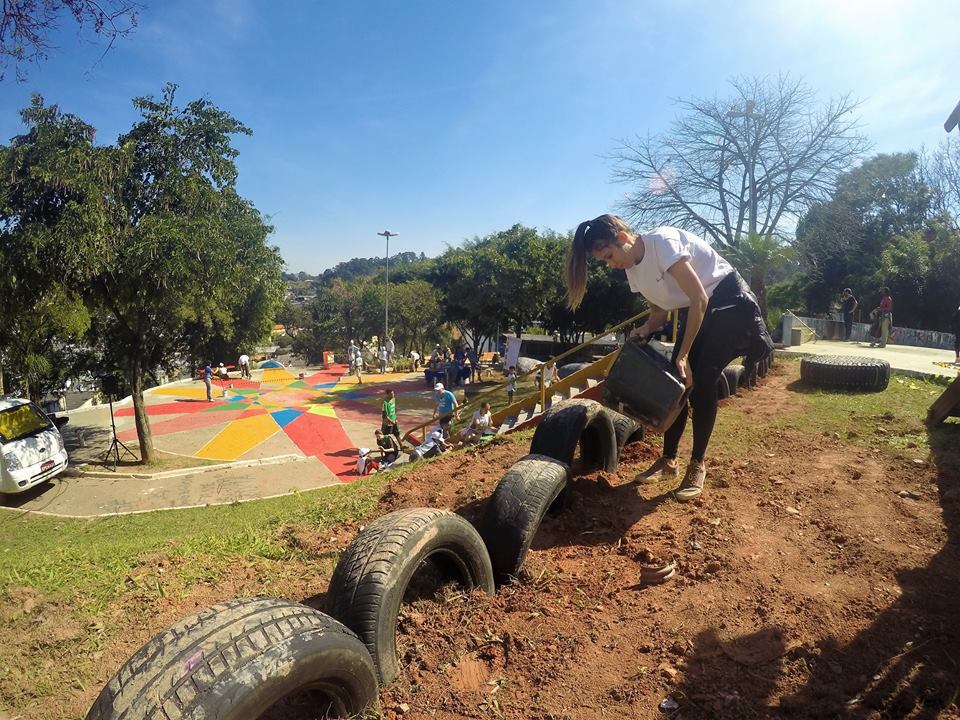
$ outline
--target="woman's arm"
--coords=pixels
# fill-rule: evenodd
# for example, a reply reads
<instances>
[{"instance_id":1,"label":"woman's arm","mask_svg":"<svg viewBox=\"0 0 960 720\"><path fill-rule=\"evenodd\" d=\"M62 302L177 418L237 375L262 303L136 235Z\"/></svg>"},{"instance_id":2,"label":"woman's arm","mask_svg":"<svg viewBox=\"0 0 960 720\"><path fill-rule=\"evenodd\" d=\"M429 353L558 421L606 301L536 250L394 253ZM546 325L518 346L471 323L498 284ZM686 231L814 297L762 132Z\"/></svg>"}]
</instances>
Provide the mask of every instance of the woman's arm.
<instances>
[{"instance_id":1,"label":"woman's arm","mask_svg":"<svg viewBox=\"0 0 960 720\"><path fill-rule=\"evenodd\" d=\"M687 359L691 347L700 329L709 300L701 282L691 266L687 258L682 258L667 270L690 300L684 335L680 348L676 356L676 364L681 377L687 387L692 386L692 374L688 372Z\"/></svg>"},{"instance_id":2,"label":"woman's arm","mask_svg":"<svg viewBox=\"0 0 960 720\"><path fill-rule=\"evenodd\" d=\"M652 333L660 328L666 323L668 316L668 312L657 306L650 304L650 313L647 320L642 326L631 331L630 337L640 337L644 339L648 338Z\"/></svg>"}]
</instances>

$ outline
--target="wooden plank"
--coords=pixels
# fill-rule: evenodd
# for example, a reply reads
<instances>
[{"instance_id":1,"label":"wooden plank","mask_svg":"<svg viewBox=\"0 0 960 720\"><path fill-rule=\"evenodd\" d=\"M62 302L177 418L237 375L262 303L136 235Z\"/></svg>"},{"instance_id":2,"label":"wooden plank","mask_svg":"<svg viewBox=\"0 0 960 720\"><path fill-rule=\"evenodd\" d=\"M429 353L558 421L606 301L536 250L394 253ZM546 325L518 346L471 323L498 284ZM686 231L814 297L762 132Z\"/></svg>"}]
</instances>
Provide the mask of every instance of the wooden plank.
<instances>
[{"instance_id":1,"label":"wooden plank","mask_svg":"<svg viewBox=\"0 0 960 720\"><path fill-rule=\"evenodd\" d=\"M930 407L927 414L926 423L927 429L932 429L950 415L956 416L960 410L960 376L958 376L944 391L934 402Z\"/></svg>"}]
</instances>

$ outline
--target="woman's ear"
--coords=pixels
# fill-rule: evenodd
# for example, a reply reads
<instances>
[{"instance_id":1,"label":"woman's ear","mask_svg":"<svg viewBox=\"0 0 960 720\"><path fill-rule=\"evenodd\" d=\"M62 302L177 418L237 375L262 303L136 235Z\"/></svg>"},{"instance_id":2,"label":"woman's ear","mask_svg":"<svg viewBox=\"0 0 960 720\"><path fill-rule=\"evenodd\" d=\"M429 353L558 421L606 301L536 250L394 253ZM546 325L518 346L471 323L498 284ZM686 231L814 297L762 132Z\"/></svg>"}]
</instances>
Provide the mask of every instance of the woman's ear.
<instances>
[{"instance_id":1,"label":"woman's ear","mask_svg":"<svg viewBox=\"0 0 960 720\"><path fill-rule=\"evenodd\" d=\"M631 241L631 237L627 232L623 230L616 231L615 238L616 244L622 247Z\"/></svg>"}]
</instances>

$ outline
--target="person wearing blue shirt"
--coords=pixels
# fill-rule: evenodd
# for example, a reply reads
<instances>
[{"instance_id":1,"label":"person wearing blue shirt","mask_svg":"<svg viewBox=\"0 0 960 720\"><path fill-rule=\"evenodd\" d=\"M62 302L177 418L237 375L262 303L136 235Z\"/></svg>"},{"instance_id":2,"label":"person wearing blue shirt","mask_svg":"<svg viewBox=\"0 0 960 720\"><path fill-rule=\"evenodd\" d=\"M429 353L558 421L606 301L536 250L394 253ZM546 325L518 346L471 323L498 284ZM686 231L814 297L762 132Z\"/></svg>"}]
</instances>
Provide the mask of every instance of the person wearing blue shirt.
<instances>
[{"instance_id":1,"label":"person wearing blue shirt","mask_svg":"<svg viewBox=\"0 0 960 720\"><path fill-rule=\"evenodd\" d=\"M213 370L210 362L208 362L205 367L202 374L206 390L207 401L212 403L212 382Z\"/></svg>"},{"instance_id":2,"label":"person wearing blue shirt","mask_svg":"<svg viewBox=\"0 0 960 720\"><path fill-rule=\"evenodd\" d=\"M436 405L433 418L439 418L441 424L448 424L452 416L458 415L458 411L459 405L455 396L451 391L445 389L443 383L438 383L434 386Z\"/></svg>"}]
</instances>

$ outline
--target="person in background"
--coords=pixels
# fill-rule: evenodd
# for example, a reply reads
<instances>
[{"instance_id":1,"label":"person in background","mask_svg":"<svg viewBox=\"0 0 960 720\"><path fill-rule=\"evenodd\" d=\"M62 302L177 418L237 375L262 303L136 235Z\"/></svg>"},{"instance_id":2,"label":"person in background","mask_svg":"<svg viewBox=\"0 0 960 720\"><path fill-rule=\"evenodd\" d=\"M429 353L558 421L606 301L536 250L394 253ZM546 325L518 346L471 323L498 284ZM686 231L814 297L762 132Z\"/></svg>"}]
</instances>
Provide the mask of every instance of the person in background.
<instances>
[{"instance_id":1,"label":"person in background","mask_svg":"<svg viewBox=\"0 0 960 720\"><path fill-rule=\"evenodd\" d=\"M413 362L413 370L418 371L420 367L420 363L421 357L420 353L415 350L410 351L410 356Z\"/></svg>"},{"instance_id":2,"label":"person in background","mask_svg":"<svg viewBox=\"0 0 960 720\"><path fill-rule=\"evenodd\" d=\"M954 364L960 364L960 306L954 312L951 319L952 329L954 336L955 359Z\"/></svg>"},{"instance_id":3,"label":"person in background","mask_svg":"<svg viewBox=\"0 0 960 720\"><path fill-rule=\"evenodd\" d=\"M400 443L400 435L396 417L396 399L393 389L389 388L385 389L385 397L382 407L382 432L394 436Z\"/></svg>"},{"instance_id":4,"label":"person in background","mask_svg":"<svg viewBox=\"0 0 960 720\"><path fill-rule=\"evenodd\" d=\"M430 433L422 444L418 446L410 453L409 458L410 462L414 462L418 460L433 457L442 453L448 449L445 439L444 430L445 432L444 424L442 423Z\"/></svg>"},{"instance_id":5,"label":"person in background","mask_svg":"<svg viewBox=\"0 0 960 720\"><path fill-rule=\"evenodd\" d=\"M508 382L507 387L508 403L512 405L517 386L517 378L515 365L508 368L507 380Z\"/></svg>"},{"instance_id":6,"label":"person in background","mask_svg":"<svg viewBox=\"0 0 960 720\"><path fill-rule=\"evenodd\" d=\"M385 374L389 357L389 353L385 346L381 346L378 352L378 357L380 374Z\"/></svg>"},{"instance_id":7,"label":"person in background","mask_svg":"<svg viewBox=\"0 0 960 720\"><path fill-rule=\"evenodd\" d=\"M469 349L467 354L470 365L470 382L473 383L475 377L477 382L481 382L479 358L478 354L474 348Z\"/></svg>"},{"instance_id":8,"label":"person in background","mask_svg":"<svg viewBox=\"0 0 960 720\"><path fill-rule=\"evenodd\" d=\"M375 433L377 447L380 451L382 460L385 466L394 462L400 457L401 447L396 437L391 434L386 434L378 428Z\"/></svg>"},{"instance_id":9,"label":"person in background","mask_svg":"<svg viewBox=\"0 0 960 720\"><path fill-rule=\"evenodd\" d=\"M363 360L362 353L358 350L355 355L353 362L352 369L358 380L358 384L362 384L362 379L361 374L363 370Z\"/></svg>"},{"instance_id":10,"label":"person in background","mask_svg":"<svg viewBox=\"0 0 960 720\"><path fill-rule=\"evenodd\" d=\"M436 404L433 417L438 419L442 427L446 422L448 426L444 428L444 437L448 437L449 433L449 423L454 416L458 416L459 410L459 405L455 396L451 391L445 389L443 383L437 383L434 387Z\"/></svg>"},{"instance_id":11,"label":"person in background","mask_svg":"<svg viewBox=\"0 0 960 720\"><path fill-rule=\"evenodd\" d=\"M474 412L470 425L461 432L459 443L461 446L478 442L485 435L492 434L491 426L492 418L489 402L483 400L479 409Z\"/></svg>"},{"instance_id":12,"label":"person in background","mask_svg":"<svg viewBox=\"0 0 960 720\"><path fill-rule=\"evenodd\" d=\"M239 356L238 363L240 374L242 379L250 379L251 375L250 370L250 357L245 353Z\"/></svg>"},{"instance_id":13,"label":"person in background","mask_svg":"<svg viewBox=\"0 0 960 720\"><path fill-rule=\"evenodd\" d=\"M212 380L213 374L212 363L208 362L202 372L202 376L206 389L206 398L208 402L212 402Z\"/></svg>"},{"instance_id":14,"label":"person in background","mask_svg":"<svg viewBox=\"0 0 960 720\"><path fill-rule=\"evenodd\" d=\"M229 375L228 371L223 363L218 364L217 374L218 378L222 381L229 380Z\"/></svg>"},{"instance_id":15,"label":"person in background","mask_svg":"<svg viewBox=\"0 0 960 720\"><path fill-rule=\"evenodd\" d=\"M841 309L843 314L844 328L844 340L849 342L852 332L852 326L854 318L854 313L858 306L858 303L850 288L846 288L842 291L841 298Z\"/></svg>"},{"instance_id":16,"label":"person in background","mask_svg":"<svg viewBox=\"0 0 960 720\"><path fill-rule=\"evenodd\" d=\"M347 355L348 365L352 370L356 357L359 352L359 347L357 346L355 341L351 339L347 351Z\"/></svg>"},{"instance_id":17,"label":"person in background","mask_svg":"<svg viewBox=\"0 0 960 720\"><path fill-rule=\"evenodd\" d=\"M889 337L892 325L893 300L890 294L889 288L884 286L880 288L881 299L878 305L874 310L879 321L880 327L879 347L882 348L886 347ZM878 342L871 342L870 347L876 347Z\"/></svg>"}]
</instances>

